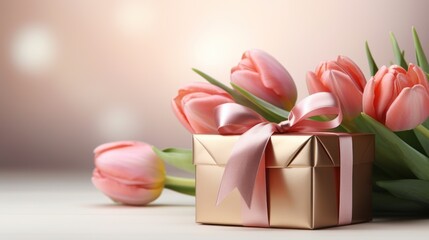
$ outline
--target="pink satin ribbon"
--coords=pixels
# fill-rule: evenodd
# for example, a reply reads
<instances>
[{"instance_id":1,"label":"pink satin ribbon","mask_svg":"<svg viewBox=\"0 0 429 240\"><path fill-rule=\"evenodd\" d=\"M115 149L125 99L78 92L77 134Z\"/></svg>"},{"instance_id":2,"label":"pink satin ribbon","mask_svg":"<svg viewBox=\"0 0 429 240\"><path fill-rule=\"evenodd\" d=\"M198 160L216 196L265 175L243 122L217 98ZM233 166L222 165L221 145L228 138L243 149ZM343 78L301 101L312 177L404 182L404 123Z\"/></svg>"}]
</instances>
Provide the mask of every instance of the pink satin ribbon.
<instances>
[{"instance_id":1,"label":"pink satin ribbon","mask_svg":"<svg viewBox=\"0 0 429 240\"><path fill-rule=\"evenodd\" d=\"M269 122L257 113L246 107L233 103L222 104L216 110L218 129L219 133L224 135L237 134L242 134L233 149L230 157L226 165L218 193L217 204L221 203L231 191L237 188L241 195L244 202L243 211L243 225L264 227L269 226L268 207L266 193L265 162L265 150L272 134L290 132L308 132L321 131L334 128L340 125L342 118L341 110L334 95L326 92L320 92L307 97L297 104L291 111L287 120L278 124ZM349 202L351 185L350 172L352 165L345 163L341 159L341 166L348 165L347 170L340 170L340 224L345 224L351 221L351 207ZM325 121L316 121L309 118L322 115L336 115L335 118ZM340 158L350 160L351 147L347 145L344 155ZM343 145L344 141L340 140L340 149ZM351 141L345 140L348 145Z\"/></svg>"},{"instance_id":2,"label":"pink satin ribbon","mask_svg":"<svg viewBox=\"0 0 429 240\"><path fill-rule=\"evenodd\" d=\"M352 207L353 200L352 202L353 171L353 144L352 137L348 135L339 135L340 153L340 174L339 207L339 212L338 225L344 225L352 223L352 213L353 205Z\"/></svg>"}]
</instances>

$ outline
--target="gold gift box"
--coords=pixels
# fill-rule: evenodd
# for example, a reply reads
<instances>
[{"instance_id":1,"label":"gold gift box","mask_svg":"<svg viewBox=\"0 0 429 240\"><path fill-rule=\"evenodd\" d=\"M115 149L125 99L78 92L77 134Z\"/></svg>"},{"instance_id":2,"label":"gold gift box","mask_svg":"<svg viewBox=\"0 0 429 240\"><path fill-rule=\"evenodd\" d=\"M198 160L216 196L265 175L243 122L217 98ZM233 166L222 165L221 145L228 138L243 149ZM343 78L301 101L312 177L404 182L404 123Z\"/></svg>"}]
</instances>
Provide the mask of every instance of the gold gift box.
<instances>
[{"instance_id":1,"label":"gold gift box","mask_svg":"<svg viewBox=\"0 0 429 240\"><path fill-rule=\"evenodd\" d=\"M312 229L338 226L339 204L339 177L340 159L339 136L320 134L279 134L271 137L265 153L268 209L270 227ZM196 222L207 224L236 225L243 225L241 209L243 202L237 189L233 190L220 204L216 206L217 196L224 169L233 148L239 137L238 135L229 136L215 135L197 135L193 135L193 145L194 163L196 167ZM351 134L353 145L353 155L352 224L372 220L371 198L372 186L371 182L372 168L372 162L374 158L374 136L370 134Z\"/></svg>"}]
</instances>

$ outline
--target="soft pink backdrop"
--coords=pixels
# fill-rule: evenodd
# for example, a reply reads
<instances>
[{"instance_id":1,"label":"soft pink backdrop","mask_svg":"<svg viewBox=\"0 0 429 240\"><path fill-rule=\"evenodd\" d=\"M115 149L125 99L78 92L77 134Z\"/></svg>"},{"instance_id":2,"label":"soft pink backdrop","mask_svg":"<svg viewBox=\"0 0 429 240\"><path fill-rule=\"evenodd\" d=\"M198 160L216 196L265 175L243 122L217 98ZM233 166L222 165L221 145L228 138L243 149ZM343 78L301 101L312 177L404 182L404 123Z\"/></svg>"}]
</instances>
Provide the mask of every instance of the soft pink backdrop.
<instances>
[{"instance_id":1,"label":"soft pink backdrop","mask_svg":"<svg viewBox=\"0 0 429 240\"><path fill-rule=\"evenodd\" d=\"M411 25L418 29L425 51L429 53L428 1L421 0L403 1L393 0L335 1L331 0L319 1L132 1L78 0L74 1L40 0L0 1L0 169L92 169L92 148L104 142L127 139L145 141L161 147L191 147L191 136L178 122L171 111L170 100L182 84L202 80L190 70L195 66L227 84L231 67L238 63L243 51L252 48L263 49L275 56L289 71L297 83L300 98L306 95L305 74L323 60L333 59L339 54L347 55L360 65L368 77L368 70L363 43L368 40L378 64L387 64L393 59L388 33L393 30L408 59L414 61L411 31Z\"/></svg>"}]
</instances>

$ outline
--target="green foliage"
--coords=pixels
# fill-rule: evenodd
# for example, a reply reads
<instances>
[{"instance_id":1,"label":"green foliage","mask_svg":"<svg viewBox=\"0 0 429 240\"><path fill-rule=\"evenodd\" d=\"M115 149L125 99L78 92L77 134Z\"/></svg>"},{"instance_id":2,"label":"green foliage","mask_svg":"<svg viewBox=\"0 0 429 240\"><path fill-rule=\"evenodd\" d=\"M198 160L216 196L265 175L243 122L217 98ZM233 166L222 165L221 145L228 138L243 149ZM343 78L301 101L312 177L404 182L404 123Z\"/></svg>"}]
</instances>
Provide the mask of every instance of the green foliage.
<instances>
[{"instance_id":1,"label":"green foliage","mask_svg":"<svg viewBox=\"0 0 429 240\"><path fill-rule=\"evenodd\" d=\"M367 57L370 70L371 77L372 76L374 76L378 70L377 64L376 64L369 47L368 42L365 42L365 48Z\"/></svg>"},{"instance_id":2,"label":"green foliage","mask_svg":"<svg viewBox=\"0 0 429 240\"><path fill-rule=\"evenodd\" d=\"M266 113L266 114L270 116L269 118L278 123L282 121L287 119L289 112L280 108L277 107L255 96L249 92L238 86L232 83L231 84L235 90L245 97L251 102Z\"/></svg>"},{"instance_id":3,"label":"green foliage","mask_svg":"<svg viewBox=\"0 0 429 240\"><path fill-rule=\"evenodd\" d=\"M195 166L193 165L192 158L193 160L192 150L188 149L173 148L169 148L162 150L159 149L155 147L153 147L153 151L157 154L157 156L161 159L166 163L179 169L183 170L187 172L194 173L195 171Z\"/></svg>"},{"instance_id":4,"label":"green foliage","mask_svg":"<svg viewBox=\"0 0 429 240\"><path fill-rule=\"evenodd\" d=\"M230 94L237 103L250 108L257 112L267 120L273 122L280 122L287 119L289 113L287 111L277 107L255 96L249 92L233 84L234 89L232 89L208 75L197 69L192 70L202 77L207 81L212 84L221 88Z\"/></svg>"},{"instance_id":5,"label":"green foliage","mask_svg":"<svg viewBox=\"0 0 429 240\"><path fill-rule=\"evenodd\" d=\"M429 181L422 180L416 179L403 179L399 180L385 181L380 181L376 182L376 184L389 192L393 195L399 198L411 200L425 205L429 210Z\"/></svg>"},{"instance_id":6,"label":"green foliage","mask_svg":"<svg viewBox=\"0 0 429 240\"><path fill-rule=\"evenodd\" d=\"M412 30L414 43L416 55L417 65L421 67L426 73L429 73L429 64L427 60L426 56L422 47L421 44L419 37L415 28L413 26Z\"/></svg>"},{"instance_id":7,"label":"green foliage","mask_svg":"<svg viewBox=\"0 0 429 240\"><path fill-rule=\"evenodd\" d=\"M404 54L402 50L401 50L397 41L393 33L390 33L390 38L393 49L394 54L396 62L396 64L397 64L404 68L404 69L408 69L408 65L405 59L404 58Z\"/></svg>"}]
</instances>

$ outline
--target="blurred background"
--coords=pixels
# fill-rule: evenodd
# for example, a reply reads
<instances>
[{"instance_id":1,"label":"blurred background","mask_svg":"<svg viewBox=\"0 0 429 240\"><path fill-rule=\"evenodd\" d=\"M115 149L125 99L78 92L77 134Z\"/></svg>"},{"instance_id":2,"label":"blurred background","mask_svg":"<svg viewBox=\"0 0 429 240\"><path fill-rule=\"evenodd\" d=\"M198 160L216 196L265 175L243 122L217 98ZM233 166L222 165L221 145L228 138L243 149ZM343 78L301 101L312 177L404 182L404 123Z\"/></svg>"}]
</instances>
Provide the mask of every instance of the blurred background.
<instances>
[{"instance_id":1,"label":"blurred background","mask_svg":"<svg viewBox=\"0 0 429 240\"><path fill-rule=\"evenodd\" d=\"M71 170L89 173L93 166L93 148L102 143L120 140L141 140L160 147L191 147L191 136L172 114L170 103L180 86L201 79L190 70L193 66L228 84L230 70L240 59L245 50L253 48L263 49L278 59L289 71L297 83L300 98L307 95L305 80L306 72L314 69L320 61L333 59L340 54L349 56L360 66L365 74L369 77L364 45L367 39L378 65L387 64L393 59L388 31L394 32L409 61L414 61L411 27L416 26L426 52L429 52L428 0L417 0L305 1L225 1L183 0L179 1L89 0L16 0L0 2L0 170L5 171Z\"/></svg>"}]
</instances>

